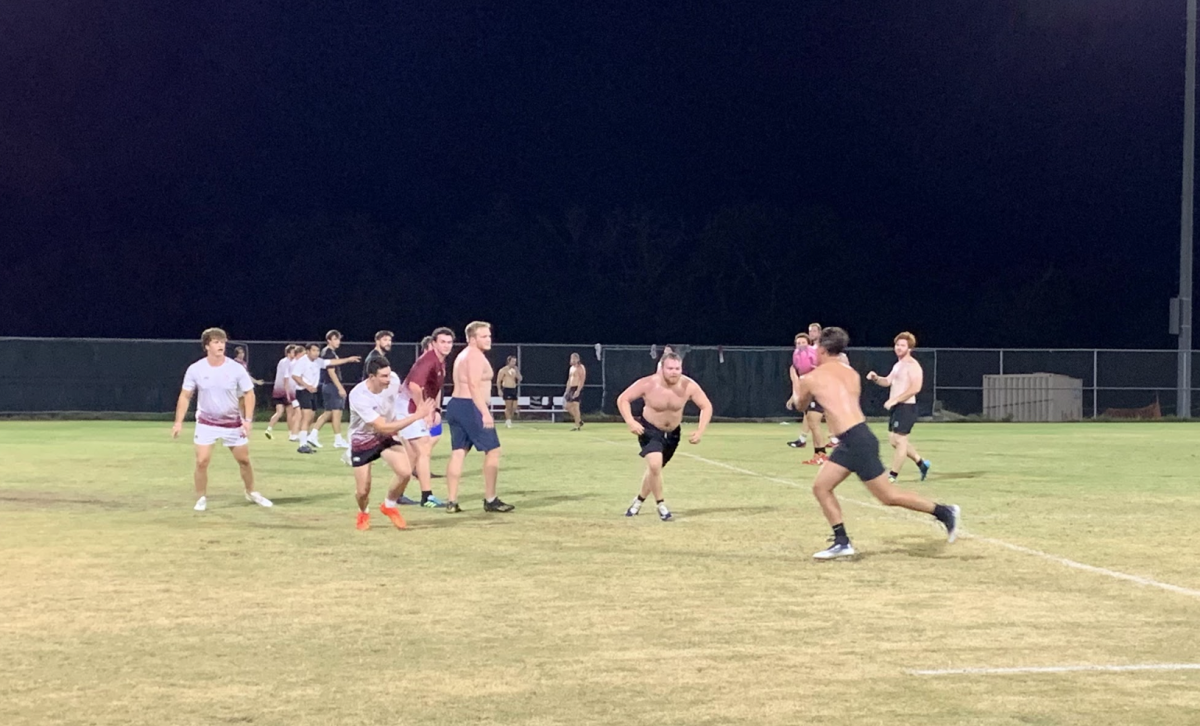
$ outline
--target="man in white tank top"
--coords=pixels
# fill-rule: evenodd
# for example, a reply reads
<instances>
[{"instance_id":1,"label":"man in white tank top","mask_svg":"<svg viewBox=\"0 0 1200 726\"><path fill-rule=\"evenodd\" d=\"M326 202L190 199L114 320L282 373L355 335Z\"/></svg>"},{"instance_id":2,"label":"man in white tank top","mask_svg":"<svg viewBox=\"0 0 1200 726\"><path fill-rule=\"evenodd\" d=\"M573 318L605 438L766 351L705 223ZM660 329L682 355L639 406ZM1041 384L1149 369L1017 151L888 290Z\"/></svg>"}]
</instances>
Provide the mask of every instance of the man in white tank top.
<instances>
[{"instance_id":1,"label":"man in white tank top","mask_svg":"<svg viewBox=\"0 0 1200 726\"><path fill-rule=\"evenodd\" d=\"M916 337L908 332L901 332L894 340L894 350L898 360L887 377L880 377L873 371L867 374L867 379L881 386L891 388L891 394L883 406L890 412L888 428L889 440L895 451L889 477L894 483L906 459L911 459L918 465L921 481L925 480L930 470L930 462L922 459L908 438L918 418L917 395L923 387L923 369L912 353L916 346Z\"/></svg>"},{"instance_id":2,"label":"man in white tank top","mask_svg":"<svg viewBox=\"0 0 1200 726\"><path fill-rule=\"evenodd\" d=\"M253 471L248 452L248 443L255 403L254 384L245 367L225 356L227 334L217 327L204 330L201 342L207 356L188 367L177 403L172 438L178 437L193 395L197 394L196 424L194 438L196 461L194 476L195 491L198 498L194 507L195 511L206 511L207 471L214 445L219 441L229 448L239 466L247 500L264 507L271 507L273 503L255 491Z\"/></svg>"}]
</instances>

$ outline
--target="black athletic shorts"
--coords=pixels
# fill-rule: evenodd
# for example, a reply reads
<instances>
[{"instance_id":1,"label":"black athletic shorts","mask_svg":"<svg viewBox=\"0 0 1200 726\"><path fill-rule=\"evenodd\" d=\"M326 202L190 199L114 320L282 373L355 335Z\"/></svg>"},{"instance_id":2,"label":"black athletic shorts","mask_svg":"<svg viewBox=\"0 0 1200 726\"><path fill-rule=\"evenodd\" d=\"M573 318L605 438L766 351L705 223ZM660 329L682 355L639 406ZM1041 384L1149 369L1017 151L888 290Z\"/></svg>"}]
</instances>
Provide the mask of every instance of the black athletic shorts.
<instances>
[{"instance_id":1,"label":"black athletic shorts","mask_svg":"<svg viewBox=\"0 0 1200 726\"><path fill-rule=\"evenodd\" d=\"M669 432L660 429L647 421L639 415L636 419L643 427L645 431L637 438L641 447L640 456L644 457L650 453L658 452L662 453L664 466L671 460L681 440L681 426Z\"/></svg>"},{"instance_id":2,"label":"black athletic shorts","mask_svg":"<svg viewBox=\"0 0 1200 726\"><path fill-rule=\"evenodd\" d=\"M821 405L813 398L810 402L807 410L819 414L824 415L825 411Z\"/></svg>"},{"instance_id":3,"label":"black athletic shorts","mask_svg":"<svg viewBox=\"0 0 1200 726\"><path fill-rule=\"evenodd\" d=\"M397 441L393 438L389 438L382 440L370 447L362 449L352 449L351 454L351 460L353 468L369 465L373 462L381 458L382 452L394 446L401 446L401 443Z\"/></svg>"},{"instance_id":4,"label":"black athletic shorts","mask_svg":"<svg viewBox=\"0 0 1200 726\"><path fill-rule=\"evenodd\" d=\"M508 401L518 401L518 393L516 388L502 388L502 396L503 400Z\"/></svg>"},{"instance_id":5,"label":"black athletic shorts","mask_svg":"<svg viewBox=\"0 0 1200 726\"><path fill-rule=\"evenodd\" d=\"M564 394L564 403L575 403L579 402L580 398L580 394L578 391L574 392L569 391Z\"/></svg>"},{"instance_id":6,"label":"black athletic shorts","mask_svg":"<svg viewBox=\"0 0 1200 726\"><path fill-rule=\"evenodd\" d=\"M853 427L839 435L839 444L829 456L829 461L843 467L856 474L864 482L872 480L884 474L886 470L879 457L879 441L864 422Z\"/></svg>"},{"instance_id":7,"label":"black athletic shorts","mask_svg":"<svg viewBox=\"0 0 1200 726\"><path fill-rule=\"evenodd\" d=\"M918 419L918 410L916 402L909 404L898 404L893 407L890 413L888 428L891 433L902 435L909 435Z\"/></svg>"},{"instance_id":8,"label":"black athletic shorts","mask_svg":"<svg viewBox=\"0 0 1200 726\"><path fill-rule=\"evenodd\" d=\"M273 404L286 407L289 405L289 401L285 393L284 395L273 396L272 399Z\"/></svg>"},{"instance_id":9,"label":"black athletic shorts","mask_svg":"<svg viewBox=\"0 0 1200 726\"><path fill-rule=\"evenodd\" d=\"M318 394L299 387L296 391L296 400L299 404L299 407L304 410L311 410L315 411L317 407L317 400Z\"/></svg>"}]
</instances>

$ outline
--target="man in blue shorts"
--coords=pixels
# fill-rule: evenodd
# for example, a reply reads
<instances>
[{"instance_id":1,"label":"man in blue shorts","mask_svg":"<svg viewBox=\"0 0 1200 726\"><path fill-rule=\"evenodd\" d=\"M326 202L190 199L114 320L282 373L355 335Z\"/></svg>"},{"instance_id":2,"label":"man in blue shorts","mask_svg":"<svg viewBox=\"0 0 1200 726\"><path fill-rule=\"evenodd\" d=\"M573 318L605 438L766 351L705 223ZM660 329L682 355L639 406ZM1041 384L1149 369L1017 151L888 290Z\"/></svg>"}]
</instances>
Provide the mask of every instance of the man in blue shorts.
<instances>
[{"instance_id":1,"label":"man in blue shorts","mask_svg":"<svg viewBox=\"0 0 1200 726\"><path fill-rule=\"evenodd\" d=\"M446 504L446 512L451 513L462 512L457 500L458 488L466 455L473 447L484 453L483 473L485 485L484 510L488 512L511 512L515 507L500 500L496 493L500 456L500 444L489 405L494 370L484 354L491 349L491 327L489 323L476 321L469 324L466 329L467 346L456 358L453 369L453 386L452 397L445 410L445 422L450 428L452 451L446 477L449 500Z\"/></svg>"}]
</instances>

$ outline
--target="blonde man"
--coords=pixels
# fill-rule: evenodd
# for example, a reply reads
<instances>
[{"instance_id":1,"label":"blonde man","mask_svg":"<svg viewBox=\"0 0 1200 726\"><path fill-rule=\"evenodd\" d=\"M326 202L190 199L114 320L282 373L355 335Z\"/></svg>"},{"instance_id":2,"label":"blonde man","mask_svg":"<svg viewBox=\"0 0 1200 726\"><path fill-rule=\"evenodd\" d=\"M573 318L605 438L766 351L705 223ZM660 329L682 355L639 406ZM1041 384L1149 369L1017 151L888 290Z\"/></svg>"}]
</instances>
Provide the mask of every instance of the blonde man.
<instances>
[{"instance_id":1,"label":"blonde man","mask_svg":"<svg viewBox=\"0 0 1200 726\"><path fill-rule=\"evenodd\" d=\"M493 370L485 354L492 347L492 332L490 323L475 320L466 327L467 346L455 358L452 375L453 383L452 397L445 409L445 423L450 427L452 451L446 474L449 501L445 508L447 513L458 513L462 511L458 503L458 488L466 455L473 447L484 453L483 473L485 485L484 512L511 512L515 507L500 500L496 493L501 451L494 420L489 407Z\"/></svg>"}]
</instances>

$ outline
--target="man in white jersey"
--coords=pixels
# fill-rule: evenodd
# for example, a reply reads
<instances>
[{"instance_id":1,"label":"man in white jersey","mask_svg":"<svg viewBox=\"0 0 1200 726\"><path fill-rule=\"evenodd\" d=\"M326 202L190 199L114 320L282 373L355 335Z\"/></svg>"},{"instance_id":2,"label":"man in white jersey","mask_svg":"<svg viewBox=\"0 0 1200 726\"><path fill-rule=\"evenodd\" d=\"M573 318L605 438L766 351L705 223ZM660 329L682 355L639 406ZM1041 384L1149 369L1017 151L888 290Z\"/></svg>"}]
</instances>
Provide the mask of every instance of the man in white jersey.
<instances>
[{"instance_id":1,"label":"man in white jersey","mask_svg":"<svg viewBox=\"0 0 1200 726\"><path fill-rule=\"evenodd\" d=\"M317 387L320 381L320 371L330 366L336 366L351 362L358 362L362 358L358 356L328 359L319 358L320 348L319 343L309 343L305 351L294 364L292 375L297 387L297 400L299 404L301 418L299 431L300 445L297 451L303 454L313 454L315 449L309 446L309 431L314 420L317 401ZM317 448L322 447L318 442L312 441Z\"/></svg>"},{"instance_id":2,"label":"man in white jersey","mask_svg":"<svg viewBox=\"0 0 1200 726\"><path fill-rule=\"evenodd\" d=\"M356 525L360 531L369 529L369 497L372 483L371 464L381 458L389 465L398 481L406 483L411 478L412 468L404 446L396 435L405 427L432 414L435 403L432 399L425 401L412 413L399 420L395 419L396 393L400 384L399 378L392 373L389 361L383 356L375 356L366 366L366 378L352 389L348 398L351 411L350 431L351 457L356 487L356 498L359 508ZM379 509L398 529L406 529L406 523L398 508L399 492L394 484Z\"/></svg>"},{"instance_id":3,"label":"man in white jersey","mask_svg":"<svg viewBox=\"0 0 1200 726\"><path fill-rule=\"evenodd\" d=\"M568 378L564 394L564 409L573 419L575 426L570 430L575 431L581 430L583 423L581 411L581 399L587 373L578 353L572 353L569 360Z\"/></svg>"},{"instance_id":4,"label":"man in white jersey","mask_svg":"<svg viewBox=\"0 0 1200 726\"><path fill-rule=\"evenodd\" d=\"M908 438L918 418L917 395L923 387L923 369L912 353L916 346L916 337L908 332L901 332L894 340L894 351L898 359L888 376L880 377L873 371L867 374L867 379L881 386L891 388L891 394L883 406L890 412L888 428L890 443L895 450L889 477L891 481L895 482L906 459L912 459L919 468L921 481L925 480L931 468L930 462L921 457Z\"/></svg>"},{"instance_id":5,"label":"man in white jersey","mask_svg":"<svg viewBox=\"0 0 1200 726\"><path fill-rule=\"evenodd\" d=\"M272 391L272 401L275 406L275 410L269 421L264 433L267 439L273 439L273 427L281 417L285 417L291 431L294 407L290 404L294 397L289 395L289 386L290 372L295 354L295 345L287 344L284 350L284 357L280 359L277 365Z\"/></svg>"},{"instance_id":6,"label":"man in white jersey","mask_svg":"<svg viewBox=\"0 0 1200 726\"><path fill-rule=\"evenodd\" d=\"M453 388L452 397L445 410L445 422L450 427L452 451L446 475L449 500L446 504L446 513L457 513L462 511L457 502L458 487L466 454L474 447L484 453L483 474L485 487L484 512L511 512L515 507L500 500L496 494L501 449L494 420L489 408L489 396L494 372L484 353L491 349L492 330L489 323L475 320L466 327L467 346L456 358L453 369Z\"/></svg>"},{"instance_id":7,"label":"man in white jersey","mask_svg":"<svg viewBox=\"0 0 1200 726\"><path fill-rule=\"evenodd\" d=\"M196 458L194 481L196 496L195 511L205 511L207 506L207 472L214 444L219 441L229 448L240 469L246 499L264 507L271 507L272 503L255 490L253 472L248 451L248 440L255 403L253 382L245 368L225 356L226 333L217 327L203 331L201 342L206 354L204 358L188 367L177 403L175 421L171 431L172 438L178 438L193 395L198 391L194 439ZM239 410L239 397L243 406Z\"/></svg>"}]
</instances>

